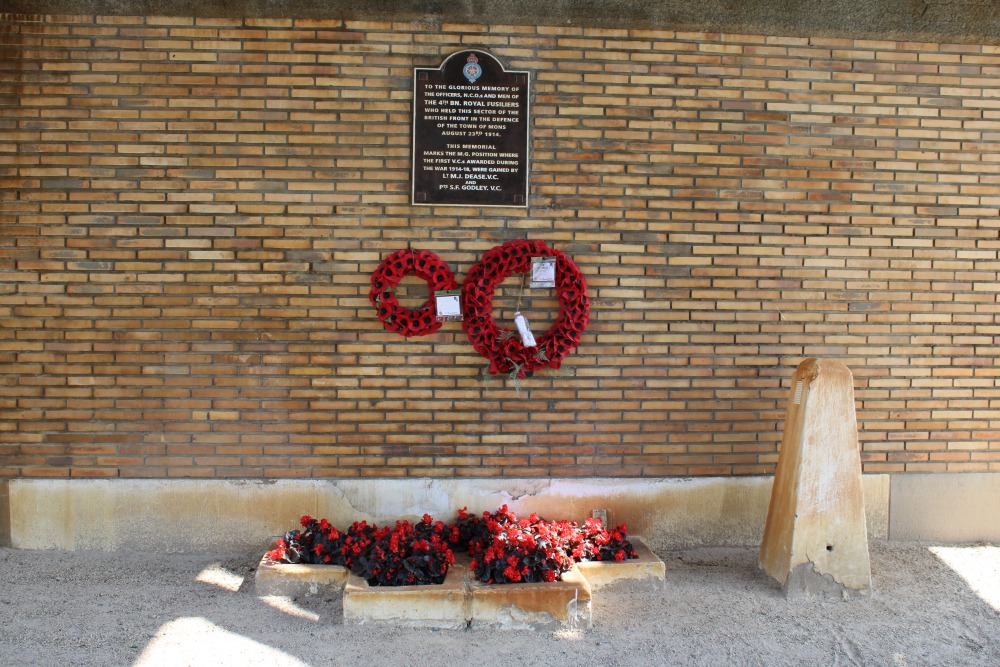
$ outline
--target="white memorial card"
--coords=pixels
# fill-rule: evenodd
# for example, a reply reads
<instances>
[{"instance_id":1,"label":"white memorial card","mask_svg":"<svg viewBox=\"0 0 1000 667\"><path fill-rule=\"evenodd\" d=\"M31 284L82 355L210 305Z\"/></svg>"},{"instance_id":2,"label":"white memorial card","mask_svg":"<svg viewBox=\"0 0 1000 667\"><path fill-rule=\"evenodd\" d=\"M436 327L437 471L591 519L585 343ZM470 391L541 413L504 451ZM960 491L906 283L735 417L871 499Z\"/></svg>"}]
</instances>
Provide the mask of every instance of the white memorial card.
<instances>
[{"instance_id":1,"label":"white memorial card","mask_svg":"<svg viewBox=\"0 0 1000 667\"><path fill-rule=\"evenodd\" d=\"M436 317L437 321L450 321L462 319L461 300L461 290L449 290L435 292Z\"/></svg>"},{"instance_id":2,"label":"white memorial card","mask_svg":"<svg viewBox=\"0 0 1000 667\"><path fill-rule=\"evenodd\" d=\"M556 271L556 257L532 257L530 288L551 288L555 287Z\"/></svg>"}]
</instances>

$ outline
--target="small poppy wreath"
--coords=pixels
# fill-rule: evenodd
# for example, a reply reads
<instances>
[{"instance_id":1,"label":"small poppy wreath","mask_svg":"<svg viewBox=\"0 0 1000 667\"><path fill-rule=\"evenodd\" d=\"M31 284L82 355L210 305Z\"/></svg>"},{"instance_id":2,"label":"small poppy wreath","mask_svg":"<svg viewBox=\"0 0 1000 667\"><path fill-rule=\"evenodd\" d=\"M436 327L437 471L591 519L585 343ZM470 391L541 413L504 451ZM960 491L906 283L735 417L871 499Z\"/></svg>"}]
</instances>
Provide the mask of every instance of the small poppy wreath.
<instances>
[{"instance_id":1,"label":"small poppy wreath","mask_svg":"<svg viewBox=\"0 0 1000 667\"><path fill-rule=\"evenodd\" d=\"M458 285L449 267L435 253L424 250L401 249L386 258L371 276L371 287L369 298L386 330L398 333L406 337L427 335L436 332L443 324L436 319L435 291L457 289ZM430 298L419 308L413 311L400 305L396 296L396 288L401 280L409 274L415 274L428 282L430 290Z\"/></svg>"},{"instance_id":2,"label":"small poppy wreath","mask_svg":"<svg viewBox=\"0 0 1000 667\"><path fill-rule=\"evenodd\" d=\"M565 356L578 346L581 336L589 321L589 300L586 283L578 266L564 253L547 247L543 241L515 240L493 248L485 253L479 262L470 269L463 286L462 303L464 317L463 328L477 352L490 361L489 373L516 372L516 377L523 378L542 367L559 368ZM501 331L492 315L492 305L495 288L511 275L530 271L532 257L556 256L556 291L560 306L558 316L550 329L536 339L537 347L525 347L516 332L508 329Z\"/></svg>"}]
</instances>

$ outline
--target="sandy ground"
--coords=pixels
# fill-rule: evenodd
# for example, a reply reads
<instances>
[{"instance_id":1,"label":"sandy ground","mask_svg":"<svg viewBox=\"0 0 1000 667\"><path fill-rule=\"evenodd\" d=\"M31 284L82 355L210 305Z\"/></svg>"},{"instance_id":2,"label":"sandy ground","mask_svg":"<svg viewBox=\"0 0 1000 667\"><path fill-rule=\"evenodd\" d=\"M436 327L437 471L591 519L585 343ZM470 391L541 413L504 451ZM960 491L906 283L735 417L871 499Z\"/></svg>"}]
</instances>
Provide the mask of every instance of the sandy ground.
<instances>
[{"instance_id":1,"label":"sandy ground","mask_svg":"<svg viewBox=\"0 0 1000 667\"><path fill-rule=\"evenodd\" d=\"M340 625L340 598L335 596L297 600L257 597L253 587L253 569L260 554L188 555L0 550L0 657L4 665L266 665L270 666L381 665L601 665L1000 665L1000 548L985 546L931 550L928 545L877 543L872 545L874 595L860 600L815 599L786 601L775 584L757 569L755 549L702 549L660 554L668 565L666 591L655 594L625 585L600 591L593 604L594 629L587 631L437 631Z\"/></svg>"}]
</instances>

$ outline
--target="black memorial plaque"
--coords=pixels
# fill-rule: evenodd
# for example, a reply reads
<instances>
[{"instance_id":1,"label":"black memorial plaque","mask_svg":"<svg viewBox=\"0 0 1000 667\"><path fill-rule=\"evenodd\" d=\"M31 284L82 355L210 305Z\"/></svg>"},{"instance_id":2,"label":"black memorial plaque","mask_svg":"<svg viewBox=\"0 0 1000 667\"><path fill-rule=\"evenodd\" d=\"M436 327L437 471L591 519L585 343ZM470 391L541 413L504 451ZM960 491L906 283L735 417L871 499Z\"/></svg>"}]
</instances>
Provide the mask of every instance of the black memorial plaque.
<instances>
[{"instance_id":1,"label":"black memorial plaque","mask_svg":"<svg viewBox=\"0 0 1000 667\"><path fill-rule=\"evenodd\" d=\"M438 69L415 68L414 76L412 203L416 205L527 206L528 178L529 77L527 72L506 71L496 59L484 51L468 49L449 56Z\"/></svg>"}]
</instances>

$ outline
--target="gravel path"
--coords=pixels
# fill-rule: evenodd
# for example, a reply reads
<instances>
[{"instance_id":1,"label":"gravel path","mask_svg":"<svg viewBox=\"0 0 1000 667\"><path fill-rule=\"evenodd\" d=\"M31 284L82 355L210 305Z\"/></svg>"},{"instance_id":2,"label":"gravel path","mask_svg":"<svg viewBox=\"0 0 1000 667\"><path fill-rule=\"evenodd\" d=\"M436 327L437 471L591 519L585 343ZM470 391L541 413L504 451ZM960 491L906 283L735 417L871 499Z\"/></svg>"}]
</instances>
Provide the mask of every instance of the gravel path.
<instances>
[{"instance_id":1,"label":"gravel path","mask_svg":"<svg viewBox=\"0 0 1000 667\"><path fill-rule=\"evenodd\" d=\"M660 595L625 586L601 590L593 604L594 629L585 632L439 631L340 625L340 597L295 600L256 597L251 579L259 553L226 556L0 550L0 656L7 665L267 665L271 667L310 665L435 665L597 665L601 666L684 665L999 665L1000 657L1000 549L989 546L955 552L978 565L993 593L978 594L925 545L877 543L872 545L874 596L850 601L816 599L788 601L756 565L756 551L745 549L702 549L660 554L667 563L666 591Z\"/></svg>"}]
</instances>

